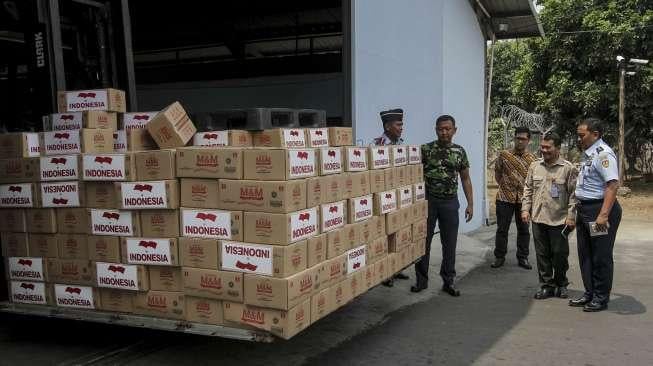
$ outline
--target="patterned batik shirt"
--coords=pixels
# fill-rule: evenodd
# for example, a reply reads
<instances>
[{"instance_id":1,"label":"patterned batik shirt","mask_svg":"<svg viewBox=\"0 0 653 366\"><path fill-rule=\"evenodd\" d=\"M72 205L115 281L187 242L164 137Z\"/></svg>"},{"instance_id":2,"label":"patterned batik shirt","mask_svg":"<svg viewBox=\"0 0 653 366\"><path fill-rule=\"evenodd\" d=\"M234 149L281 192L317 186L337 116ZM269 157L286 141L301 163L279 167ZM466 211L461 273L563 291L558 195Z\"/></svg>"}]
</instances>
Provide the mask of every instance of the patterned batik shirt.
<instances>
[{"instance_id":1,"label":"patterned batik shirt","mask_svg":"<svg viewBox=\"0 0 653 366\"><path fill-rule=\"evenodd\" d=\"M513 150L504 150L500 152L495 164L495 176L501 179L497 181L499 188L496 197L497 201L507 202L514 204L521 204L524 184L528 171L530 165L538 159L534 155L527 151L520 154Z\"/></svg>"},{"instance_id":2,"label":"patterned batik shirt","mask_svg":"<svg viewBox=\"0 0 653 366\"><path fill-rule=\"evenodd\" d=\"M424 166L424 177L427 196L434 199L448 199L456 197L458 185L458 175L460 171L469 168L469 163L465 149L461 146L456 144L441 145L436 140L421 146L422 152L422 162Z\"/></svg>"}]
</instances>

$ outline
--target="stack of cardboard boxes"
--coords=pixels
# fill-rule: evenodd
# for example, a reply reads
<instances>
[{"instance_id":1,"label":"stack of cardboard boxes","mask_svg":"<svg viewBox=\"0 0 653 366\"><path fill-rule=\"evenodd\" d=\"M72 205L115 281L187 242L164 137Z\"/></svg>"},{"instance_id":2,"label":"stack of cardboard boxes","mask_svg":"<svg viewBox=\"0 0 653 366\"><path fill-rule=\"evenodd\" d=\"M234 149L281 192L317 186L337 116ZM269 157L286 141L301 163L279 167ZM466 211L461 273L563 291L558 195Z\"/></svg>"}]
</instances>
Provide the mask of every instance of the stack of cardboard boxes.
<instances>
[{"instance_id":1,"label":"stack of cardboard boxes","mask_svg":"<svg viewBox=\"0 0 653 366\"><path fill-rule=\"evenodd\" d=\"M81 112L81 120L64 118L66 129L59 129L56 115L50 117L52 131L38 134L3 135L11 147L1 150L0 222L3 256L7 257L11 299L15 302L133 313L200 323L262 329L287 339L399 271L423 254L427 211L419 146L354 147L351 128L279 129L253 132L232 130L198 133L178 102L158 113L124 113L124 93L112 90L62 93L60 111L67 114L78 108L103 108ZM127 152L115 152L112 136L119 124L125 136ZM63 135L74 136L74 142L55 146ZM101 92L107 93L100 103L87 101ZM195 146L185 147L191 139Z\"/></svg>"}]
</instances>

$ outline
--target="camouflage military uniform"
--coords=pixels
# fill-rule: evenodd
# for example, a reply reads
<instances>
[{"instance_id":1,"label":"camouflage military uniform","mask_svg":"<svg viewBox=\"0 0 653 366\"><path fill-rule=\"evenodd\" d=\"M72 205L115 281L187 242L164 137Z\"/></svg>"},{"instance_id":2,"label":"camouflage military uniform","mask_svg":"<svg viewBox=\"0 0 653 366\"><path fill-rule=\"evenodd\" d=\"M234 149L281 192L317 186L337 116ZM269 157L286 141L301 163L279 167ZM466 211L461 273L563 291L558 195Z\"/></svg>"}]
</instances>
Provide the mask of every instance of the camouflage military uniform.
<instances>
[{"instance_id":1,"label":"camouflage military uniform","mask_svg":"<svg viewBox=\"0 0 653 366\"><path fill-rule=\"evenodd\" d=\"M431 244L434 234L435 227L439 222L440 236L442 247L442 260L440 272L444 285L453 285L456 274L455 269L455 258L459 220L459 202L457 196L459 172L469 168L469 162L464 148L459 145L453 144L445 146L434 141L421 146L422 152L422 162L424 166L424 175L428 204L427 232L426 245L426 253L415 265L417 281L416 288L426 288L428 284L428 273Z\"/></svg>"}]
</instances>

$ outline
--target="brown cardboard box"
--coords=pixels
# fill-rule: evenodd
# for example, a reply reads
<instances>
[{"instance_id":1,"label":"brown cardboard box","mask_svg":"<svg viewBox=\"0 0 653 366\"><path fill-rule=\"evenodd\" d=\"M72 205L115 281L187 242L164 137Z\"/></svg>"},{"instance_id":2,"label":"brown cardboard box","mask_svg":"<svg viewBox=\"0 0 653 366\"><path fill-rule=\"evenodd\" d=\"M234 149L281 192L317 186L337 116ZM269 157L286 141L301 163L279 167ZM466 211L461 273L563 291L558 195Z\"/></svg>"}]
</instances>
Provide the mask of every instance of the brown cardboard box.
<instances>
[{"instance_id":1,"label":"brown cardboard box","mask_svg":"<svg viewBox=\"0 0 653 366\"><path fill-rule=\"evenodd\" d=\"M217 239L194 238L182 237L179 240L181 262L182 266L187 267L210 269L216 270L220 268L220 256L219 243Z\"/></svg>"},{"instance_id":2,"label":"brown cardboard box","mask_svg":"<svg viewBox=\"0 0 653 366\"><path fill-rule=\"evenodd\" d=\"M411 204L410 206L403 208L400 210L401 214L401 223L402 227L405 226L409 225L413 222L415 221L412 214L413 209Z\"/></svg>"},{"instance_id":3,"label":"brown cardboard box","mask_svg":"<svg viewBox=\"0 0 653 366\"><path fill-rule=\"evenodd\" d=\"M86 205L90 208L104 208L108 209L117 207L118 197L116 188L113 182L85 182L86 200Z\"/></svg>"},{"instance_id":4,"label":"brown cardboard box","mask_svg":"<svg viewBox=\"0 0 653 366\"><path fill-rule=\"evenodd\" d=\"M142 111L138 112L123 113L119 115L119 122L118 129L130 131L130 130L141 129L145 130L145 127L150 120L159 112L157 111L152 111L146 112Z\"/></svg>"},{"instance_id":5,"label":"brown cardboard box","mask_svg":"<svg viewBox=\"0 0 653 366\"><path fill-rule=\"evenodd\" d=\"M29 234L28 242L29 244L29 251L30 255L37 257L52 258L57 258L58 256L57 236L48 234ZM5 243L4 238L1 242Z\"/></svg>"},{"instance_id":6,"label":"brown cardboard box","mask_svg":"<svg viewBox=\"0 0 653 366\"><path fill-rule=\"evenodd\" d=\"M343 173L341 174L342 180L342 195L343 199L348 199L356 196L353 195L354 185L354 181L353 177L351 173Z\"/></svg>"},{"instance_id":7,"label":"brown cardboard box","mask_svg":"<svg viewBox=\"0 0 653 366\"><path fill-rule=\"evenodd\" d=\"M133 210L138 209L142 210L151 209L175 209L179 208L179 186L178 182L175 178L174 180L127 182L115 183L120 200L119 208L129 210Z\"/></svg>"},{"instance_id":8,"label":"brown cardboard box","mask_svg":"<svg viewBox=\"0 0 653 366\"><path fill-rule=\"evenodd\" d=\"M400 209L408 207L412 205L413 204L413 200L412 185L407 185L397 189L398 207Z\"/></svg>"},{"instance_id":9,"label":"brown cardboard box","mask_svg":"<svg viewBox=\"0 0 653 366\"><path fill-rule=\"evenodd\" d=\"M307 244L305 240L286 246L281 246L253 244L225 241L221 241L221 269L224 270L265 275L281 278L287 277L299 272L307 268Z\"/></svg>"},{"instance_id":10,"label":"brown cardboard box","mask_svg":"<svg viewBox=\"0 0 653 366\"><path fill-rule=\"evenodd\" d=\"M43 258L31 257L9 257L4 262L6 265L6 270L7 280L26 281L32 281L45 282L48 278L48 272L46 262Z\"/></svg>"},{"instance_id":11,"label":"brown cardboard box","mask_svg":"<svg viewBox=\"0 0 653 366\"><path fill-rule=\"evenodd\" d=\"M189 147L178 149L176 154L177 164L177 177L200 178L206 178L243 179L243 149L239 148L219 147Z\"/></svg>"},{"instance_id":12,"label":"brown cardboard box","mask_svg":"<svg viewBox=\"0 0 653 366\"><path fill-rule=\"evenodd\" d=\"M415 204L411 206L412 210L412 216L415 220L425 218L429 217L428 216L428 203L426 200L423 200L415 202Z\"/></svg>"},{"instance_id":13,"label":"brown cardboard box","mask_svg":"<svg viewBox=\"0 0 653 366\"><path fill-rule=\"evenodd\" d=\"M256 211L263 211L273 213L284 213L299 210L306 208L306 184L304 180L286 181L265 181L243 180L233 180L221 179L219 183L219 207L223 209L233 210Z\"/></svg>"},{"instance_id":14,"label":"brown cardboard box","mask_svg":"<svg viewBox=\"0 0 653 366\"><path fill-rule=\"evenodd\" d=\"M80 130L54 131L46 131L39 134L41 148L41 155L45 156L58 155L89 153L97 153L102 154L114 152L114 147L113 130L105 129L89 129L85 128Z\"/></svg>"},{"instance_id":15,"label":"brown cardboard box","mask_svg":"<svg viewBox=\"0 0 653 366\"><path fill-rule=\"evenodd\" d=\"M243 302L244 291L243 288L243 273L186 267L182 267L183 280L183 290L186 295L219 300L225 300L237 302Z\"/></svg>"},{"instance_id":16,"label":"brown cardboard box","mask_svg":"<svg viewBox=\"0 0 653 366\"><path fill-rule=\"evenodd\" d=\"M328 176L319 178L323 181L323 186L325 189L324 203L330 202L334 202L339 200L346 199L344 189L344 179L343 174L336 174Z\"/></svg>"},{"instance_id":17,"label":"brown cardboard box","mask_svg":"<svg viewBox=\"0 0 653 366\"><path fill-rule=\"evenodd\" d=\"M314 284L319 281L317 268L309 268L287 278L276 278L250 274L246 274L244 281L244 304L282 310L287 310L292 308L308 299L312 293Z\"/></svg>"},{"instance_id":18,"label":"brown cardboard box","mask_svg":"<svg viewBox=\"0 0 653 366\"><path fill-rule=\"evenodd\" d=\"M0 134L0 159L26 158L27 157L36 157L40 155L40 142L38 133L31 133L19 132L17 133L6 133Z\"/></svg>"},{"instance_id":19,"label":"brown cardboard box","mask_svg":"<svg viewBox=\"0 0 653 366\"><path fill-rule=\"evenodd\" d=\"M199 323L203 324L222 325L224 324L223 311L223 306L222 301L190 296L185 295L185 317L186 321Z\"/></svg>"},{"instance_id":20,"label":"brown cardboard box","mask_svg":"<svg viewBox=\"0 0 653 366\"><path fill-rule=\"evenodd\" d=\"M27 231L31 233L57 233L57 219L56 210L52 208L43 208L41 209L30 209L26 211Z\"/></svg>"},{"instance_id":21,"label":"brown cardboard box","mask_svg":"<svg viewBox=\"0 0 653 366\"><path fill-rule=\"evenodd\" d=\"M409 182L408 173L409 167L407 166L402 166L398 167L395 167L395 180L397 187L395 188L399 188L408 184L410 184Z\"/></svg>"},{"instance_id":22,"label":"brown cardboard box","mask_svg":"<svg viewBox=\"0 0 653 366\"><path fill-rule=\"evenodd\" d=\"M412 243L412 226L407 226L394 233L388 236L388 248L389 252L393 252L396 253L401 251Z\"/></svg>"},{"instance_id":23,"label":"brown cardboard box","mask_svg":"<svg viewBox=\"0 0 653 366\"><path fill-rule=\"evenodd\" d=\"M103 288L99 289L100 301L100 309L106 311L122 313L132 313L134 310L134 301L136 294L131 291L126 291Z\"/></svg>"},{"instance_id":24,"label":"brown cardboard box","mask_svg":"<svg viewBox=\"0 0 653 366\"><path fill-rule=\"evenodd\" d=\"M402 226L402 211L399 210L386 214L385 217L386 234L389 235L398 231Z\"/></svg>"},{"instance_id":25,"label":"brown cardboard box","mask_svg":"<svg viewBox=\"0 0 653 366\"><path fill-rule=\"evenodd\" d=\"M343 166L342 148L336 147L323 147L316 150L318 157L318 167L319 175L341 174L344 171Z\"/></svg>"},{"instance_id":26,"label":"brown cardboard box","mask_svg":"<svg viewBox=\"0 0 653 366\"><path fill-rule=\"evenodd\" d=\"M263 180L286 180L306 178L316 176L318 172L316 150L311 148L301 149L284 149L263 148L257 149L244 150L243 154L244 158L244 179Z\"/></svg>"},{"instance_id":27,"label":"brown cardboard box","mask_svg":"<svg viewBox=\"0 0 653 366\"><path fill-rule=\"evenodd\" d=\"M347 202L348 201L344 200L326 204L322 204L320 207L320 232L323 233L338 229L340 229L344 227L347 221Z\"/></svg>"},{"instance_id":28,"label":"brown cardboard box","mask_svg":"<svg viewBox=\"0 0 653 366\"><path fill-rule=\"evenodd\" d=\"M327 271L324 276L327 278L327 282L322 284L324 286L331 286L340 281L344 278L347 272L347 254L343 254L339 256L328 260L327 263Z\"/></svg>"},{"instance_id":29,"label":"brown cardboard box","mask_svg":"<svg viewBox=\"0 0 653 366\"><path fill-rule=\"evenodd\" d=\"M393 166L397 167L406 165L408 161L408 155L407 146L405 145L392 145L391 148L392 154Z\"/></svg>"},{"instance_id":30,"label":"brown cardboard box","mask_svg":"<svg viewBox=\"0 0 653 366\"><path fill-rule=\"evenodd\" d=\"M198 209L180 208L180 229L182 236L193 237L198 237L218 239L235 239L235 237L241 237L242 229L242 224L237 220L242 219L242 211L228 211L209 209ZM232 232L232 228L238 228L238 232Z\"/></svg>"},{"instance_id":31,"label":"brown cardboard box","mask_svg":"<svg viewBox=\"0 0 653 366\"><path fill-rule=\"evenodd\" d=\"M134 312L138 314L146 315L150 316L183 320L185 319L185 298L183 293L181 292L151 290L146 292L137 293L134 299Z\"/></svg>"},{"instance_id":32,"label":"brown cardboard box","mask_svg":"<svg viewBox=\"0 0 653 366\"><path fill-rule=\"evenodd\" d=\"M14 303L19 303L41 305L53 305L52 292L50 286L43 282L13 281L9 281L9 300Z\"/></svg>"},{"instance_id":33,"label":"brown cardboard box","mask_svg":"<svg viewBox=\"0 0 653 366\"><path fill-rule=\"evenodd\" d=\"M356 172L350 173L353 182L352 193L351 197L357 197L367 195L371 193L370 176L368 170L363 172Z\"/></svg>"},{"instance_id":34,"label":"brown cardboard box","mask_svg":"<svg viewBox=\"0 0 653 366\"><path fill-rule=\"evenodd\" d=\"M82 129L80 133L81 145L81 153L96 153L101 154L114 152L113 143L113 130L107 129Z\"/></svg>"},{"instance_id":35,"label":"brown cardboard box","mask_svg":"<svg viewBox=\"0 0 653 366\"><path fill-rule=\"evenodd\" d=\"M363 244L358 247L348 250L346 254L347 256L347 273L349 274L360 271L366 266L367 260L367 245Z\"/></svg>"},{"instance_id":36,"label":"brown cardboard box","mask_svg":"<svg viewBox=\"0 0 653 366\"><path fill-rule=\"evenodd\" d=\"M400 261L399 253L389 253L387 257L386 274L386 278L389 278L402 269Z\"/></svg>"},{"instance_id":37,"label":"brown cardboard box","mask_svg":"<svg viewBox=\"0 0 653 366\"><path fill-rule=\"evenodd\" d=\"M141 227L138 212L125 210L99 209L89 209L88 211L90 226L89 234L94 235L125 236L141 236Z\"/></svg>"},{"instance_id":38,"label":"brown cardboard box","mask_svg":"<svg viewBox=\"0 0 653 366\"><path fill-rule=\"evenodd\" d=\"M212 131L204 131L195 133L192 140L192 145L195 146L211 147L222 146L229 146L229 131L223 130L214 130Z\"/></svg>"},{"instance_id":39,"label":"brown cardboard box","mask_svg":"<svg viewBox=\"0 0 653 366\"><path fill-rule=\"evenodd\" d=\"M200 179L182 178L180 181L180 186L181 206L192 208L214 208L219 207L218 193L219 187L218 180L214 179Z\"/></svg>"},{"instance_id":40,"label":"brown cardboard box","mask_svg":"<svg viewBox=\"0 0 653 366\"><path fill-rule=\"evenodd\" d=\"M30 208L41 207L41 200L39 196L40 191L38 183L15 183L11 184L0 185L0 208Z\"/></svg>"},{"instance_id":41,"label":"brown cardboard box","mask_svg":"<svg viewBox=\"0 0 653 366\"><path fill-rule=\"evenodd\" d=\"M254 146L259 147L293 148L306 148L307 144L304 129L298 128L279 128L275 129L271 129L253 132L253 140Z\"/></svg>"},{"instance_id":42,"label":"brown cardboard box","mask_svg":"<svg viewBox=\"0 0 653 366\"><path fill-rule=\"evenodd\" d=\"M368 149L368 154L369 168L374 170L390 168L392 164L391 161L391 146L370 146Z\"/></svg>"},{"instance_id":43,"label":"brown cardboard box","mask_svg":"<svg viewBox=\"0 0 653 366\"><path fill-rule=\"evenodd\" d=\"M179 228L179 210L165 210L143 210L139 213L142 230L142 236L147 237L165 238L166 237L177 237L180 235Z\"/></svg>"},{"instance_id":44,"label":"brown cardboard box","mask_svg":"<svg viewBox=\"0 0 653 366\"><path fill-rule=\"evenodd\" d=\"M348 242L345 238L345 233L343 229L339 229L327 233L327 259L331 259L341 255L348 250Z\"/></svg>"},{"instance_id":45,"label":"brown cardboard box","mask_svg":"<svg viewBox=\"0 0 653 366\"><path fill-rule=\"evenodd\" d=\"M371 218L373 215L373 204L374 200L372 195L368 195L366 196L352 198L348 200L348 220L350 224L364 221Z\"/></svg>"},{"instance_id":46,"label":"brown cardboard box","mask_svg":"<svg viewBox=\"0 0 653 366\"><path fill-rule=\"evenodd\" d=\"M58 109L59 113L70 112L94 110L99 110L124 113L126 110L126 103L125 92L121 90L109 88L107 89L87 90L67 91L57 91L58 103Z\"/></svg>"},{"instance_id":47,"label":"brown cardboard box","mask_svg":"<svg viewBox=\"0 0 653 366\"><path fill-rule=\"evenodd\" d=\"M351 292L348 289L349 282L344 279L334 284L330 287L330 292L329 296L332 304L332 307L334 311L348 303L351 299L350 296Z\"/></svg>"},{"instance_id":48,"label":"brown cardboard box","mask_svg":"<svg viewBox=\"0 0 653 366\"><path fill-rule=\"evenodd\" d=\"M313 324L330 313L332 312L332 308L330 294L331 289L327 287L316 293L311 297L311 324Z\"/></svg>"},{"instance_id":49,"label":"brown cardboard box","mask_svg":"<svg viewBox=\"0 0 653 366\"><path fill-rule=\"evenodd\" d=\"M251 131L241 130L229 130L229 146L234 147L249 147L253 146L253 139Z\"/></svg>"},{"instance_id":50,"label":"brown cardboard box","mask_svg":"<svg viewBox=\"0 0 653 366\"><path fill-rule=\"evenodd\" d=\"M320 147L329 147L329 143L328 128L305 128L306 135L306 139L307 147L319 148Z\"/></svg>"},{"instance_id":51,"label":"brown cardboard box","mask_svg":"<svg viewBox=\"0 0 653 366\"><path fill-rule=\"evenodd\" d=\"M365 267L363 272L362 275L363 279L363 283L361 289L361 294L368 291L369 289L375 285L375 280L376 276L375 272L376 266L372 264Z\"/></svg>"},{"instance_id":52,"label":"brown cardboard box","mask_svg":"<svg viewBox=\"0 0 653 366\"><path fill-rule=\"evenodd\" d=\"M81 158L81 179L87 181L132 181L136 179L136 166L134 154L83 154Z\"/></svg>"},{"instance_id":53,"label":"brown cardboard box","mask_svg":"<svg viewBox=\"0 0 653 366\"><path fill-rule=\"evenodd\" d=\"M363 293L364 283L364 271L358 271L347 276L344 281L345 283L345 291L349 293L346 296L352 300Z\"/></svg>"},{"instance_id":54,"label":"brown cardboard box","mask_svg":"<svg viewBox=\"0 0 653 366\"><path fill-rule=\"evenodd\" d=\"M172 148L185 146L197 131L193 123L188 117L184 109L179 102L174 102L153 117L151 121L147 123L146 128L154 140L160 148Z\"/></svg>"},{"instance_id":55,"label":"brown cardboard box","mask_svg":"<svg viewBox=\"0 0 653 366\"><path fill-rule=\"evenodd\" d=\"M82 207L86 207L85 196L84 182L76 181L67 181L65 182L43 182L39 184L40 188L39 189L40 202L39 207L48 208L59 208Z\"/></svg>"},{"instance_id":56,"label":"brown cardboard box","mask_svg":"<svg viewBox=\"0 0 653 366\"><path fill-rule=\"evenodd\" d=\"M412 237L414 241L418 241L417 240L426 238L427 234L427 220L425 219L421 219L423 220L415 221L412 225Z\"/></svg>"},{"instance_id":57,"label":"brown cardboard box","mask_svg":"<svg viewBox=\"0 0 653 366\"><path fill-rule=\"evenodd\" d=\"M134 154L136 165L136 175L138 180L159 180L176 179L176 152L172 149L162 150L136 152Z\"/></svg>"},{"instance_id":58,"label":"brown cardboard box","mask_svg":"<svg viewBox=\"0 0 653 366\"><path fill-rule=\"evenodd\" d=\"M54 301L57 307L61 307L83 309L99 309L100 299L98 289L90 286L85 286L62 284L54 284L53 287L54 297L55 297Z\"/></svg>"},{"instance_id":59,"label":"brown cardboard box","mask_svg":"<svg viewBox=\"0 0 653 366\"><path fill-rule=\"evenodd\" d=\"M319 224L318 211L317 207L307 209L285 214L281 213L244 212L244 228L245 226L244 238L244 242L268 244L285 245L312 237L319 233Z\"/></svg>"},{"instance_id":60,"label":"brown cardboard box","mask_svg":"<svg viewBox=\"0 0 653 366\"><path fill-rule=\"evenodd\" d=\"M383 258L374 263L375 284L378 284L384 281L389 277L388 270L388 256L384 256Z\"/></svg>"},{"instance_id":61,"label":"brown cardboard box","mask_svg":"<svg viewBox=\"0 0 653 366\"><path fill-rule=\"evenodd\" d=\"M145 266L137 265L128 265L119 263L105 262L96 262L97 287L136 291L146 291L150 289L149 273Z\"/></svg>"},{"instance_id":62,"label":"brown cardboard box","mask_svg":"<svg viewBox=\"0 0 653 366\"><path fill-rule=\"evenodd\" d=\"M363 147L347 147L343 149L344 170L348 172L353 172L364 171L368 170L368 155L367 148Z\"/></svg>"},{"instance_id":63,"label":"brown cardboard box","mask_svg":"<svg viewBox=\"0 0 653 366\"><path fill-rule=\"evenodd\" d=\"M378 217L379 216L374 216L368 220L362 221L364 222L359 223L360 229L360 242L363 243L369 243L372 239L373 241L373 234L375 231L375 226L376 226L374 222L375 221L374 217Z\"/></svg>"},{"instance_id":64,"label":"brown cardboard box","mask_svg":"<svg viewBox=\"0 0 653 366\"><path fill-rule=\"evenodd\" d=\"M347 250L357 246L361 241L361 226L360 222L355 224L349 224L344 226L343 230L343 234L344 246Z\"/></svg>"},{"instance_id":65,"label":"brown cardboard box","mask_svg":"<svg viewBox=\"0 0 653 366\"><path fill-rule=\"evenodd\" d=\"M89 259L87 239L87 235L83 234L57 234L58 257L62 259L76 259L85 260Z\"/></svg>"},{"instance_id":66,"label":"brown cardboard box","mask_svg":"<svg viewBox=\"0 0 653 366\"><path fill-rule=\"evenodd\" d=\"M417 182L413 185L413 200L416 204L418 202L416 201L424 200L426 199L425 192L425 187L424 182L421 181Z\"/></svg>"},{"instance_id":67,"label":"brown cardboard box","mask_svg":"<svg viewBox=\"0 0 653 366\"><path fill-rule=\"evenodd\" d=\"M374 239L369 243L368 258L369 262L372 263L385 256L388 252L388 236L384 236Z\"/></svg>"},{"instance_id":68,"label":"brown cardboard box","mask_svg":"<svg viewBox=\"0 0 653 366\"><path fill-rule=\"evenodd\" d=\"M395 178L396 180L395 173L395 169L393 168L386 168L388 169L383 169L385 176L385 190L389 190L396 189L398 185L397 184Z\"/></svg>"},{"instance_id":69,"label":"brown cardboard box","mask_svg":"<svg viewBox=\"0 0 653 366\"><path fill-rule=\"evenodd\" d=\"M150 134L146 129L132 129L124 132L128 151L134 151L155 150L159 148L156 143ZM115 138L114 140L114 147L115 145ZM119 130L118 133L122 133Z\"/></svg>"},{"instance_id":70,"label":"brown cardboard box","mask_svg":"<svg viewBox=\"0 0 653 366\"><path fill-rule=\"evenodd\" d=\"M2 257L25 257L29 255L29 237L27 233L20 233L2 232L0 235L0 239L2 251ZM36 257L37 253L32 256Z\"/></svg>"},{"instance_id":71,"label":"brown cardboard box","mask_svg":"<svg viewBox=\"0 0 653 366\"><path fill-rule=\"evenodd\" d=\"M96 262L112 262L117 263L122 261L120 247L120 238L115 236L101 236L89 235L87 238L89 259Z\"/></svg>"},{"instance_id":72,"label":"brown cardboard box","mask_svg":"<svg viewBox=\"0 0 653 366\"><path fill-rule=\"evenodd\" d=\"M88 219L87 209L83 208L63 208L57 210L57 225L58 233L85 234L87 233L90 225Z\"/></svg>"},{"instance_id":73,"label":"brown cardboard box","mask_svg":"<svg viewBox=\"0 0 653 366\"><path fill-rule=\"evenodd\" d=\"M380 192L374 194L374 214L378 216L389 213L394 211L398 209L397 202L397 194L396 190L390 190L388 191Z\"/></svg>"},{"instance_id":74,"label":"brown cardboard box","mask_svg":"<svg viewBox=\"0 0 653 366\"><path fill-rule=\"evenodd\" d=\"M27 231L25 209L0 209L0 231L25 232Z\"/></svg>"},{"instance_id":75,"label":"brown cardboard box","mask_svg":"<svg viewBox=\"0 0 653 366\"><path fill-rule=\"evenodd\" d=\"M121 239L121 251L123 263L159 266L180 266L179 255L179 248L177 238L139 238L130 237Z\"/></svg>"},{"instance_id":76,"label":"brown cardboard box","mask_svg":"<svg viewBox=\"0 0 653 366\"><path fill-rule=\"evenodd\" d=\"M326 195L327 193L326 188L327 190L326 184L328 184L327 177L320 176L318 177L313 177L305 179L306 183L306 189L307 193L306 200L306 207L311 207L318 206L323 203L327 202Z\"/></svg>"},{"instance_id":77,"label":"brown cardboard box","mask_svg":"<svg viewBox=\"0 0 653 366\"><path fill-rule=\"evenodd\" d=\"M150 285L150 290L167 291L183 291L183 275L181 267L149 266L148 266Z\"/></svg>"},{"instance_id":78,"label":"brown cardboard box","mask_svg":"<svg viewBox=\"0 0 653 366\"><path fill-rule=\"evenodd\" d=\"M237 303L227 302L223 304L225 321L229 321L252 326L269 332L283 339L289 339L303 330L310 325L310 298L288 311L282 310L268 309L255 307Z\"/></svg>"},{"instance_id":79,"label":"brown cardboard box","mask_svg":"<svg viewBox=\"0 0 653 366\"><path fill-rule=\"evenodd\" d=\"M373 217L374 220L371 227L372 232L371 236L373 239L381 237L386 236L386 230L385 226L386 222L385 217L381 216L377 216Z\"/></svg>"},{"instance_id":80,"label":"brown cardboard box","mask_svg":"<svg viewBox=\"0 0 653 366\"><path fill-rule=\"evenodd\" d=\"M41 171L40 168L40 158L34 157L32 158L22 158L0 159L0 183L37 182L40 178Z\"/></svg>"},{"instance_id":81,"label":"brown cardboard box","mask_svg":"<svg viewBox=\"0 0 653 366\"><path fill-rule=\"evenodd\" d=\"M312 267L326 260L327 258L326 254L327 246L327 234L323 234L307 239L307 267Z\"/></svg>"},{"instance_id":82,"label":"brown cardboard box","mask_svg":"<svg viewBox=\"0 0 653 366\"><path fill-rule=\"evenodd\" d=\"M371 170L369 172L370 180L369 178L370 184L370 193L377 193L385 190L386 185L385 180L385 171L381 169Z\"/></svg>"},{"instance_id":83,"label":"brown cardboard box","mask_svg":"<svg viewBox=\"0 0 653 366\"><path fill-rule=\"evenodd\" d=\"M95 265L92 261L75 259L63 259L47 258L47 266L48 282L75 284L93 286L96 284Z\"/></svg>"},{"instance_id":84,"label":"brown cardboard box","mask_svg":"<svg viewBox=\"0 0 653 366\"><path fill-rule=\"evenodd\" d=\"M349 146L353 145L353 132L351 127L328 127L329 139L329 146Z\"/></svg>"}]
</instances>

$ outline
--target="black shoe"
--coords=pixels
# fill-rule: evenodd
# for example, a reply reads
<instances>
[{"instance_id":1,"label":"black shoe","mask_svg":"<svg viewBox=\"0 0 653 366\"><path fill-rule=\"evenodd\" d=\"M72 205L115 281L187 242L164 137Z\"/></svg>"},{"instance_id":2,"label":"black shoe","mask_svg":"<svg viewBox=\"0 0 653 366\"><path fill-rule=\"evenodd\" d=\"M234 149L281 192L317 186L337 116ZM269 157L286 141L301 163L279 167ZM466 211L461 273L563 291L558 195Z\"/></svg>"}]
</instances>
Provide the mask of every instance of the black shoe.
<instances>
[{"instance_id":1,"label":"black shoe","mask_svg":"<svg viewBox=\"0 0 653 366\"><path fill-rule=\"evenodd\" d=\"M503 266L505 262L505 258L495 258L495 261L491 264L491 268L499 268Z\"/></svg>"},{"instance_id":2,"label":"black shoe","mask_svg":"<svg viewBox=\"0 0 653 366\"><path fill-rule=\"evenodd\" d=\"M416 286L411 286L410 291L414 293L416 293L421 292L421 291L426 289L427 287L427 285L414 285Z\"/></svg>"},{"instance_id":3,"label":"black shoe","mask_svg":"<svg viewBox=\"0 0 653 366\"><path fill-rule=\"evenodd\" d=\"M392 279L388 279L390 280L387 280L383 282L382 281L383 286L389 287L393 287L394 283L394 280Z\"/></svg>"},{"instance_id":4,"label":"black shoe","mask_svg":"<svg viewBox=\"0 0 653 366\"><path fill-rule=\"evenodd\" d=\"M591 302L591 298L588 297L584 295L579 298L570 300L569 301L569 306L574 307L582 307Z\"/></svg>"},{"instance_id":5,"label":"black shoe","mask_svg":"<svg viewBox=\"0 0 653 366\"><path fill-rule=\"evenodd\" d=\"M568 291L566 286L561 286L556 288L556 292L555 294L558 298L567 299L568 297Z\"/></svg>"},{"instance_id":6,"label":"black shoe","mask_svg":"<svg viewBox=\"0 0 653 366\"><path fill-rule=\"evenodd\" d=\"M539 289L534 296L534 298L539 300L544 299L550 298L550 297L554 296L554 292L555 292L553 288L546 286Z\"/></svg>"},{"instance_id":7,"label":"black shoe","mask_svg":"<svg viewBox=\"0 0 653 366\"><path fill-rule=\"evenodd\" d=\"M584 305L583 312L598 312L607 309L607 303L602 303L594 300Z\"/></svg>"},{"instance_id":8,"label":"black shoe","mask_svg":"<svg viewBox=\"0 0 653 366\"><path fill-rule=\"evenodd\" d=\"M395 280L396 279L406 280L410 278L410 277L402 272L400 272L394 275Z\"/></svg>"},{"instance_id":9,"label":"black shoe","mask_svg":"<svg viewBox=\"0 0 653 366\"><path fill-rule=\"evenodd\" d=\"M520 258L522 259L518 259L518 266L525 269L530 270L533 268L526 258Z\"/></svg>"},{"instance_id":10,"label":"black shoe","mask_svg":"<svg viewBox=\"0 0 653 366\"><path fill-rule=\"evenodd\" d=\"M442 287L442 291L454 297L456 297L460 296L460 291L455 287L456 286L452 284L450 285L445 285Z\"/></svg>"}]
</instances>

